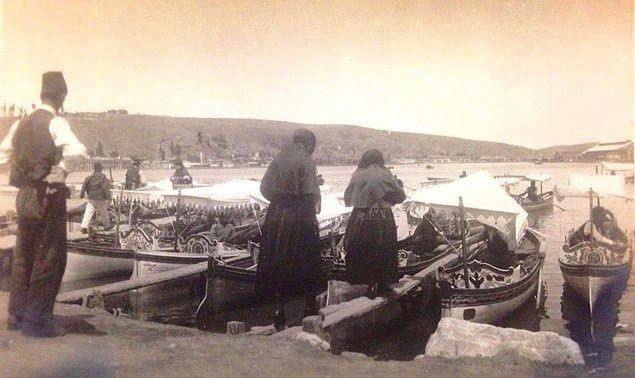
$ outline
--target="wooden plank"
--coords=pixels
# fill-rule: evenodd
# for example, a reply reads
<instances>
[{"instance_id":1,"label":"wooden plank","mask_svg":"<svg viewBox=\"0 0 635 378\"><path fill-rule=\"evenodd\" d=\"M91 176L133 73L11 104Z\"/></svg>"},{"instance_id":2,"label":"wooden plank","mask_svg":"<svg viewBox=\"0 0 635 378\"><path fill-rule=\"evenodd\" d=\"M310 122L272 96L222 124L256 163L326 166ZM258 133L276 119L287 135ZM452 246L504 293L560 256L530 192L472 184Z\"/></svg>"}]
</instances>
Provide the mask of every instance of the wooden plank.
<instances>
[{"instance_id":1,"label":"wooden plank","mask_svg":"<svg viewBox=\"0 0 635 378\"><path fill-rule=\"evenodd\" d=\"M160 273L152 274L146 277L127 280L101 286L73 291L60 294L56 297L56 302L67 303L73 303L80 302L85 298L91 295L96 291L100 292L104 295L114 294L160 283L182 278L207 271L207 262L203 262L196 264Z\"/></svg>"},{"instance_id":2,"label":"wooden plank","mask_svg":"<svg viewBox=\"0 0 635 378\"><path fill-rule=\"evenodd\" d=\"M208 261L203 262L168 271L153 274L140 278L136 278L86 289L82 289L60 294L56 298L56 302L67 303L73 303L80 302L85 298L92 295L96 290L105 295L115 294L161 283L186 277L208 271ZM244 258L244 256L238 256L224 259L225 262L230 262Z\"/></svg>"},{"instance_id":3,"label":"wooden plank","mask_svg":"<svg viewBox=\"0 0 635 378\"><path fill-rule=\"evenodd\" d=\"M453 254L441 259L419 272L412 276L404 276L398 283L391 285L393 292L389 297L378 297L372 300L366 297L360 297L344 303L336 305L338 310L331 312L328 305L323 313L326 314L322 323L322 328L326 332L340 323L349 318L358 318L375 310L389 303L397 300L419 285L427 277L431 277L435 275L437 270L440 266L446 266L456 264L459 260L459 255Z\"/></svg>"}]
</instances>

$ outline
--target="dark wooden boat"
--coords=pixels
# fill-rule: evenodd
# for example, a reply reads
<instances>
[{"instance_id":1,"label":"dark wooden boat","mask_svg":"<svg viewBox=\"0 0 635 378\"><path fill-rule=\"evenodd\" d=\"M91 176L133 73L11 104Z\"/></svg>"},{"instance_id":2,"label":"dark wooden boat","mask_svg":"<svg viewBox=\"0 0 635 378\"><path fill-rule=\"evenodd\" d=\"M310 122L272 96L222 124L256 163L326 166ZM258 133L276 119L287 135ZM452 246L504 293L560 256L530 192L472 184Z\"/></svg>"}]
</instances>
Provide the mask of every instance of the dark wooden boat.
<instances>
[{"instance_id":1,"label":"dark wooden boat","mask_svg":"<svg viewBox=\"0 0 635 378\"><path fill-rule=\"evenodd\" d=\"M538 195L538 199L532 201L526 198L519 200L519 203L524 210L529 213L553 210L553 191L548 191L542 193Z\"/></svg>"},{"instance_id":2,"label":"dark wooden boat","mask_svg":"<svg viewBox=\"0 0 635 378\"><path fill-rule=\"evenodd\" d=\"M558 258L559 265L565 282L576 292L588 301L592 309L599 297L625 277L627 277L630 270L632 257L630 247L626 245L621 246L609 245L596 241L583 241L571 246L571 236L578 230L571 230L568 235Z\"/></svg>"},{"instance_id":3,"label":"dark wooden boat","mask_svg":"<svg viewBox=\"0 0 635 378\"><path fill-rule=\"evenodd\" d=\"M465 266L461 264L446 269L440 268L437 281L441 300L441 316L467 320L480 323L494 324L503 319L517 309L533 296L540 284L539 276L544 260L544 253L540 252L541 241L529 231L522 240L515 252L518 262L518 266L501 269L482 261L477 257L467 264L468 277L466 286ZM484 244L480 256L490 245Z\"/></svg>"}]
</instances>

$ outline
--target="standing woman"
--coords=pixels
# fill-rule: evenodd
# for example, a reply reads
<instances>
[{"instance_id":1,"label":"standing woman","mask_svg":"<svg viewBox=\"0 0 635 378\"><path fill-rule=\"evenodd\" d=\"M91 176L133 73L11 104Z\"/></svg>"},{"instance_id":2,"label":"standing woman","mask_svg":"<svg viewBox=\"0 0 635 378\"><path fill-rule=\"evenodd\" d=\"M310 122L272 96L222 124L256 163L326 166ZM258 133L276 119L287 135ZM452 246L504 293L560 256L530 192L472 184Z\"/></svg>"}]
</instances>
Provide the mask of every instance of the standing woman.
<instances>
[{"instance_id":1,"label":"standing woman","mask_svg":"<svg viewBox=\"0 0 635 378\"><path fill-rule=\"evenodd\" d=\"M319 230L316 215L320 209L320 194L315 164L311 157L316 144L315 134L305 128L294 131L292 143L284 148L274 159L265 173L260 188L262 194L270 203L266 215L258 262L256 294L261 301L274 296L277 306L274 323L277 330L285 328L284 301L293 295L304 294L306 303L305 316L317 314L316 297L318 286L318 276L321 264L319 245Z\"/></svg>"},{"instance_id":2,"label":"standing woman","mask_svg":"<svg viewBox=\"0 0 635 378\"><path fill-rule=\"evenodd\" d=\"M368 284L368 296L373 299L376 294L384 295L390 292L389 284L397 281L398 277L397 238L396 226L391 208L393 205L403 202L405 198L404 190L386 167L383 156L380 151L373 149L364 153L355 171L345 192L345 205L354 207L349 219L344 240L344 247L346 251L346 264L347 280L352 284Z\"/></svg>"}]
</instances>

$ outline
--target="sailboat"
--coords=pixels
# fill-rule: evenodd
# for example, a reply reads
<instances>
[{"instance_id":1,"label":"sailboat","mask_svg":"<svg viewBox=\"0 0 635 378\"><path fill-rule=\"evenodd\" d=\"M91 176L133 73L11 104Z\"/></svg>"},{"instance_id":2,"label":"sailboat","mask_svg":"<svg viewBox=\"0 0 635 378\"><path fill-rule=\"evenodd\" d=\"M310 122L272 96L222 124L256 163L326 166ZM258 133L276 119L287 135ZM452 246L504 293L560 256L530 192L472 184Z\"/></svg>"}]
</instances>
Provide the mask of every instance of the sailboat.
<instances>
[{"instance_id":1,"label":"sailboat","mask_svg":"<svg viewBox=\"0 0 635 378\"><path fill-rule=\"evenodd\" d=\"M434 208L436 212L458 213L462 225L467 220L482 222L491 236L470 251L464 239L462 246L463 263L446 269L440 268L437 275L437 285L441 299L441 317L451 317L476 322L493 324L504 318L530 299L541 288L541 273L544 260L541 240L527 228L527 212L502 189L499 184L487 172L481 171L451 183L420 190L410 195L412 203L409 207L410 216L425 212L429 208Z\"/></svg>"},{"instance_id":2,"label":"sailboat","mask_svg":"<svg viewBox=\"0 0 635 378\"><path fill-rule=\"evenodd\" d=\"M570 230L567 235L563 246L558 258L559 265L565 282L576 292L589 301L589 307L592 313L596 300L629 273L632 259L632 252L628 241L613 218L610 232L595 219L593 214L598 214L600 198L611 197L622 197L629 198L626 194L624 176L588 175L575 175L570 178L568 186L556 186L554 193L558 199L568 197L587 197L589 201L589 220L579 228ZM592 206L595 198L597 202L597 207Z\"/></svg>"}]
</instances>

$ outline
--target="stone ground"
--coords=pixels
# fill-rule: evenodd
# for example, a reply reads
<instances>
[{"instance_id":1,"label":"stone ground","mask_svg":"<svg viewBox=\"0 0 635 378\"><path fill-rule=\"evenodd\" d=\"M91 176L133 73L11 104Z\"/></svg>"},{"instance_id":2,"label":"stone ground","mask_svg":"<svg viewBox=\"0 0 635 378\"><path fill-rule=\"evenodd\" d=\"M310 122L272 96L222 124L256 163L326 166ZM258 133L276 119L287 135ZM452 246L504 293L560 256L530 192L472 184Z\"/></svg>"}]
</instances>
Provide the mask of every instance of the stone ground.
<instances>
[{"instance_id":1,"label":"stone ground","mask_svg":"<svg viewBox=\"0 0 635 378\"><path fill-rule=\"evenodd\" d=\"M336 356L293 338L299 327L292 328L272 336L236 336L209 333L187 328L115 317L99 310L90 310L72 305L56 305L55 312L57 320L67 328L68 334L62 337L47 339L28 338L16 331L7 331L6 326L8 293L0 291L0 375L4 377L25 376L82 376L99 377L139 375L154 376L294 376L301 374L305 376L444 376L578 376L588 374L619 376L630 376L632 372L631 362L635 354L635 348L632 344L620 352L609 369L602 371L590 371L583 367L551 367L511 355L498 356L494 358L467 358L453 361L440 358L424 358L412 361L379 361L358 353L346 353Z\"/></svg>"}]
</instances>

